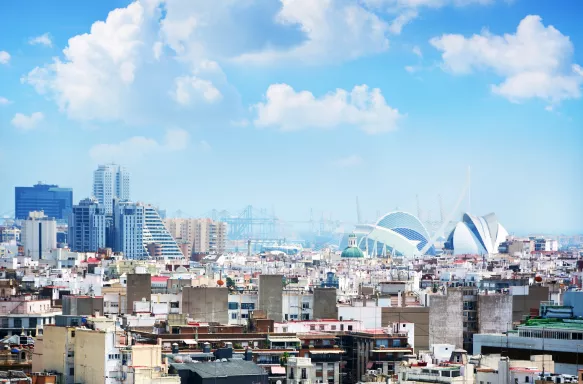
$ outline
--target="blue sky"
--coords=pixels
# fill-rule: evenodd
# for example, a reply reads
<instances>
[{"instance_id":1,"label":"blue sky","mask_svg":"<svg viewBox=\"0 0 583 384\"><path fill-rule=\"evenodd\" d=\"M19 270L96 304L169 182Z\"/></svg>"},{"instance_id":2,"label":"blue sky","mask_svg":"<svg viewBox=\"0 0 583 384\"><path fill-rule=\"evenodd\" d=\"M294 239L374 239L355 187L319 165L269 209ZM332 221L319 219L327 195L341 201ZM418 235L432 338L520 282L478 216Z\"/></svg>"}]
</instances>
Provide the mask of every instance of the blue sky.
<instances>
[{"instance_id":1,"label":"blue sky","mask_svg":"<svg viewBox=\"0 0 583 384\"><path fill-rule=\"evenodd\" d=\"M425 213L437 218L440 194L446 211L451 210L463 187L468 166L472 169L471 212L478 215L494 211L510 232L583 232L583 105L581 94L583 87L583 3L577 0L258 0L210 2L189 0L101 1L94 2L29 0L0 2L0 215L13 211L14 187L40 181L73 187L76 201L90 194L92 172L98 163L113 161L126 165L132 173L132 198L198 216L214 208L238 211L248 204L269 209L286 220L308 219L310 210L341 220L356 221L355 196L359 196L363 216L369 220L396 207L416 213L416 194Z\"/></svg>"}]
</instances>

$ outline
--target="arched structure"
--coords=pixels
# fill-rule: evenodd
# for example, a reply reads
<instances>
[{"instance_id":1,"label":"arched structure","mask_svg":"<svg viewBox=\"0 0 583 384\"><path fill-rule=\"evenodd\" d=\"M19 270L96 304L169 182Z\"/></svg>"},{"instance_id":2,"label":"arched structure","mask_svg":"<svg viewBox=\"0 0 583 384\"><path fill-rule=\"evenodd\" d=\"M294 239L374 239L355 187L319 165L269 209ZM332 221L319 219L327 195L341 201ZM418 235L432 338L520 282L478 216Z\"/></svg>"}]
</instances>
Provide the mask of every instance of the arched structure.
<instances>
[{"instance_id":1,"label":"arched structure","mask_svg":"<svg viewBox=\"0 0 583 384\"><path fill-rule=\"evenodd\" d=\"M450 233L445 244L445 249L457 255L462 254L496 254L501 243L506 240L508 233L504 227L499 223L497 218L494 213L479 217L465 213L460 221Z\"/></svg>"}]
</instances>

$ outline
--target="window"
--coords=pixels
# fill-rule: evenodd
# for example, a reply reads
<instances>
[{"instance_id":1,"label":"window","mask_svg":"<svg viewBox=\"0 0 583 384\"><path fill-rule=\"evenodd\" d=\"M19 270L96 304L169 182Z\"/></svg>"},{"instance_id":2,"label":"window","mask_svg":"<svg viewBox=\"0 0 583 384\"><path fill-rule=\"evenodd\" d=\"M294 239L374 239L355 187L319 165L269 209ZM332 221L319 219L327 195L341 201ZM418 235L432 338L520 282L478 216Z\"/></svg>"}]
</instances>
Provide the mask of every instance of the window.
<instances>
[{"instance_id":1,"label":"window","mask_svg":"<svg viewBox=\"0 0 583 384\"><path fill-rule=\"evenodd\" d=\"M22 319L18 318L15 318L14 321L14 328L21 328L22 326Z\"/></svg>"},{"instance_id":2,"label":"window","mask_svg":"<svg viewBox=\"0 0 583 384\"><path fill-rule=\"evenodd\" d=\"M307 370L306 368L302 368L301 375L301 379L303 380L307 380Z\"/></svg>"},{"instance_id":3,"label":"window","mask_svg":"<svg viewBox=\"0 0 583 384\"><path fill-rule=\"evenodd\" d=\"M310 325L310 330L314 331L315 329L315 325Z\"/></svg>"},{"instance_id":4,"label":"window","mask_svg":"<svg viewBox=\"0 0 583 384\"><path fill-rule=\"evenodd\" d=\"M332 331L336 330L337 326L336 328L336 325L331 325L331 330L334 330Z\"/></svg>"},{"instance_id":5,"label":"window","mask_svg":"<svg viewBox=\"0 0 583 384\"><path fill-rule=\"evenodd\" d=\"M324 331L325 329L325 325L320 325L319 327L320 331Z\"/></svg>"},{"instance_id":6,"label":"window","mask_svg":"<svg viewBox=\"0 0 583 384\"><path fill-rule=\"evenodd\" d=\"M526 376L525 379L525 383L529 383L529 378L530 380L529 376Z\"/></svg>"},{"instance_id":7,"label":"window","mask_svg":"<svg viewBox=\"0 0 583 384\"><path fill-rule=\"evenodd\" d=\"M69 370L69 374L70 376L74 376L74 369L72 366Z\"/></svg>"},{"instance_id":8,"label":"window","mask_svg":"<svg viewBox=\"0 0 583 384\"><path fill-rule=\"evenodd\" d=\"M234 320L238 319L237 318L237 313L232 313L231 315L231 319Z\"/></svg>"},{"instance_id":9,"label":"window","mask_svg":"<svg viewBox=\"0 0 583 384\"><path fill-rule=\"evenodd\" d=\"M238 309L238 303L234 302L229 302L228 305L228 309L230 310L234 310Z\"/></svg>"},{"instance_id":10,"label":"window","mask_svg":"<svg viewBox=\"0 0 583 384\"><path fill-rule=\"evenodd\" d=\"M29 319L29 328L35 328L37 325L37 318L32 317L30 318Z\"/></svg>"},{"instance_id":11,"label":"window","mask_svg":"<svg viewBox=\"0 0 583 384\"><path fill-rule=\"evenodd\" d=\"M75 336L75 331L71 331L71 337L74 338Z\"/></svg>"},{"instance_id":12,"label":"window","mask_svg":"<svg viewBox=\"0 0 583 384\"><path fill-rule=\"evenodd\" d=\"M309 308L309 303L304 302L303 304L302 302L302 308L305 309L309 309L310 307Z\"/></svg>"},{"instance_id":13,"label":"window","mask_svg":"<svg viewBox=\"0 0 583 384\"><path fill-rule=\"evenodd\" d=\"M353 330L353 326L352 325L348 325L347 329L348 327L348 331L352 331Z\"/></svg>"},{"instance_id":14,"label":"window","mask_svg":"<svg viewBox=\"0 0 583 384\"><path fill-rule=\"evenodd\" d=\"M255 308L255 304L253 303L241 303L241 309L254 310Z\"/></svg>"}]
</instances>

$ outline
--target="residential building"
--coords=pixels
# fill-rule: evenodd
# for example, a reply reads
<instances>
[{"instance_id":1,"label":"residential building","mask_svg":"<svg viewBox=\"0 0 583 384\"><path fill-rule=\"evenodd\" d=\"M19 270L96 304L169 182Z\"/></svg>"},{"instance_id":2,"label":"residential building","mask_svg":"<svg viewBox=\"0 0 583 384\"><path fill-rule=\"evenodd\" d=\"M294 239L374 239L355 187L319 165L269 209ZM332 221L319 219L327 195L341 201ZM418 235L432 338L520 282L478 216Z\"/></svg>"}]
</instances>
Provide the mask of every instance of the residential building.
<instances>
[{"instance_id":1,"label":"residential building","mask_svg":"<svg viewBox=\"0 0 583 384\"><path fill-rule=\"evenodd\" d=\"M45 299L40 299L30 296L18 296L16 297L6 298L0 302L0 337L8 336L24 332L33 336L37 335L37 330L42 330L44 326L55 322L55 316L61 315L61 311L51 308L51 300Z\"/></svg>"},{"instance_id":2,"label":"residential building","mask_svg":"<svg viewBox=\"0 0 583 384\"><path fill-rule=\"evenodd\" d=\"M113 211L113 200L116 198L125 201L130 199L130 174L125 168L116 164L108 164L104 165L99 165L93 176L93 195L104 208L107 215L112 215Z\"/></svg>"},{"instance_id":3,"label":"residential building","mask_svg":"<svg viewBox=\"0 0 583 384\"><path fill-rule=\"evenodd\" d=\"M220 254L224 252L226 247L227 233L227 224L224 222L216 221L209 218L170 218L164 220L164 225L173 238L179 243L188 245L183 246L185 252L184 256L189 258L193 254Z\"/></svg>"},{"instance_id":4,"label":"residential building","mask_svg":"<svg viewBox=\"0 0 583 384\"><path fill-rule=\"evenodd\" d=\"M44 184L41 182L31 187L15 187L15 219L24 220L28 218L30 212L37 211L43 211L47 216L66 223L71 212L73 201L73 192L71 188L61 188L57 185Z\"/></svg>"},{"instance_id":5,"label":"residential building","mask_svg":"<svg viewBox=\"0 0 583 384\"><path fill-rule=\"evenodd\" d=\"M48 217L41 211L31 211L27 219L22 222L21 239L23 246L24 255L30 257L34 260L42 259L42 254L57 248L56 234L57 230L57 224L55 219Z\"/></svg>"},{"instance_id":6,"label":"residential building","mask_svg":"<svg viewBox=\"0 0 583 384\"><path fill-rule=\"evenodd\" d=\"M68 237L70 250L78 252L96 252L101 248L105 247L106 231L106 221L105 208L94 198L87 198L79 202L79 204L74 206L72 214L70 216L68 229L69 233Z\"/></svg>"},{"instance_id":7,"label":"residential building","mask_svg":"<svg viewBox=\"0 0 583 384\"><path fill-rule=\"evenodd\" d=\"M313 366L310 358L300 357L289 357L286 368L286 382L289 384L295 384L312 383L316 382L316 374L315 367Z\"/></svg>"},{"instance_id":8,"label":"residential building","mask_svg":"<svg viewBox=\"0 0 583 384\"><path fill-rule=\"evenodd\" d=\"M115 252L123 252L125 259L179 259L183 258L183 254L175 241L166 229L160 217L154 207L140 203L133 203L116 199L114 202L113 233L113 247Z\"/></svg>"}]
</instances>

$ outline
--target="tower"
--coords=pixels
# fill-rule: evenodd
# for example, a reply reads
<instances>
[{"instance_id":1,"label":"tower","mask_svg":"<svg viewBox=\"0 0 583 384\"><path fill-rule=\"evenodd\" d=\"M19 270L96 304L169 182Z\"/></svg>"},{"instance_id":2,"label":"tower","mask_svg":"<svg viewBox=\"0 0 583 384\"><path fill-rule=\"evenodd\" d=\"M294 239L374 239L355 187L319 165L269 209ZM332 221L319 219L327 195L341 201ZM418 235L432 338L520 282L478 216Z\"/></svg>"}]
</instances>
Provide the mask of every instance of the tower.
<instances>
[{"instance_id":1,"label":"tower","mask_svg":"<svg viewBox=\"0 0 583 384\"><path fill-rule=\"evenodd\" d=\"M113 211L113 199L118 198L122 201L127 201L130 197L130 174L125 168L116 164L107 164L105 165L99 165L97 170L94 171L93 184L93 195L100 204L104 206L106 215L112 215Z\"/></svg>"}]
</instances>

